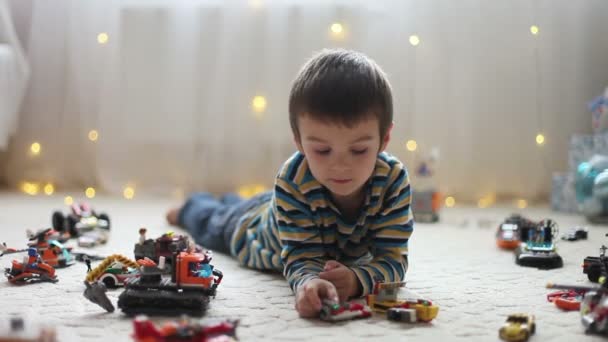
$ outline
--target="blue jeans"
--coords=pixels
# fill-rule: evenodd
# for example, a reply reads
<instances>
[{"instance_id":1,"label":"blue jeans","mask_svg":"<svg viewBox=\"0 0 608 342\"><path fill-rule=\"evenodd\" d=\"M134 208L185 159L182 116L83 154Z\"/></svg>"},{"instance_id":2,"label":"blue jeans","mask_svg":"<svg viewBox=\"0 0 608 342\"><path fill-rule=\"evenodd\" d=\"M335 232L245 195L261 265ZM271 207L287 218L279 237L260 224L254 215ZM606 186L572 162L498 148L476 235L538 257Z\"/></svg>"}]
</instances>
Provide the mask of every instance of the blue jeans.
<instances>
[{"instance_id":1,"label":"blue jeans","mask_svg":"<svg viewBox=\"0 0 608 342\"><path fill-rule=\"evenodd\" d=\"M191 196L180 210L178 217L178 224L189 232L197 243L212 250L227 254L230 254L230 244L232 236L236 229L239 219L250 210L270 201L273 192L265 192L246 200L235 194L227 194L218 199L214 197L211 193L197 193Z\"/></svg>"}]
</instances>

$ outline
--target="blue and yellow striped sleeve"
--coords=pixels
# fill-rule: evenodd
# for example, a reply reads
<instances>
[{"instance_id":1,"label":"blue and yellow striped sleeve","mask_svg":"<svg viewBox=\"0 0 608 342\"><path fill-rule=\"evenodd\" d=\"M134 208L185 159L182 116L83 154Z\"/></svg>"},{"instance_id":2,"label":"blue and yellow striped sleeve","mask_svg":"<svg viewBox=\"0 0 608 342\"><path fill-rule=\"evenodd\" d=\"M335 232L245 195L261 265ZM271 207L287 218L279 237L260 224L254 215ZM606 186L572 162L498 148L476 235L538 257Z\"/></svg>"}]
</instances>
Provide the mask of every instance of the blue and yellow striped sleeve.
<instances>
[{"instance_id":1,"label":"blue and yellow striped sleeve","mask_svg":"<svg viewBox=\"0 0 608 342\"><path fill-rule=\"evenodd\" d=\"M362 286L362 297L372 292L375 280L380 279L386 282L394 282L403 280L408 267L407 263L408 241L413 231L413 217L410 205L412 199L409 178L406 170L400 162L392 168L387 181L387 189L384 195L382 207L371 223L370 228L373 238L372 244L373 248L373 260L368 264L352 267Z\"/></svg>"},{"instance_id":2,"label":"blue and yellow striped sleeve","mask_svg":"<svg viewBox=\"0 0 608 342\"><path fill-rule=\"evenodd\" d=\"M278 177L275 184L275 196L273 204L273 213L276 219L279 237L282 244L281 258L284 265L284 275L293 291L297 292L298 288L311 279L318 278L318 274L322 271L326 261L323 244L317 227L313 219L311 211L304 196L295 184L283 178Z\"/></svg>"}]
</instances>

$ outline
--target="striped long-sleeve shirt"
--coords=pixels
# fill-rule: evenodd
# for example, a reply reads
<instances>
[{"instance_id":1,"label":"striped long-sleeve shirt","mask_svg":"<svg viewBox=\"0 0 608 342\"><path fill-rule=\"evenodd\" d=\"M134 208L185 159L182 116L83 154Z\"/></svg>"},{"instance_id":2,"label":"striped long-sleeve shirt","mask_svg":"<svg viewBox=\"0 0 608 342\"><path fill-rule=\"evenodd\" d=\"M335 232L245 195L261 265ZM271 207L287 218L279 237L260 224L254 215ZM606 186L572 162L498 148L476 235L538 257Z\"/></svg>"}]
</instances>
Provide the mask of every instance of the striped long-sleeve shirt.
<instances>
[{"instance_id":1,"label":"striped long-sleeve shirt","mask_svg":"<svg viewBox=\"0 0 608 342\"><path fill-rule=\"evenodd\" d=\"M413 218L410 206L411 192L407 171L401 162L387 153L379 153L373 174L365 186L365 200L359 216L356 222L346 222L333 202L328 189L322 186L313 176L303 155L297 151L283 166L276 177L274 190L269 202L255 208L241 218L232 240L232 252L242 264L259 269L271 269L282 271L294 291L310 279L317 278L327 260L336 260L349 266L355 273L362 286L362 295L370 294L376 278L387 282L403 280L407 267L408 240L413 230Z\"/></svg>"}]
</instances>

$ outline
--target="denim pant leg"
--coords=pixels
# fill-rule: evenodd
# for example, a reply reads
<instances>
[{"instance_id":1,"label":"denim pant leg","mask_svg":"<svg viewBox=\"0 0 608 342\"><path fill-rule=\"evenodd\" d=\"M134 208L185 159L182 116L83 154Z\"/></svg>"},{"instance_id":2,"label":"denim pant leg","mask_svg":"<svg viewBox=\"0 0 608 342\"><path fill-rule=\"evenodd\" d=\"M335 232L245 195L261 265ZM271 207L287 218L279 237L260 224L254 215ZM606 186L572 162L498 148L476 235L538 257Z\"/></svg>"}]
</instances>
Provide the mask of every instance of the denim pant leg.
<instances>
[{"instance_id":1,"label":"denim pant leg","mask_svg":"<svg viewBox=\"0 0 608 342\"><path fill-rule=\"evenodd\" d=\"M225 236L231 234L235 228L227 224L227 219L233 211L234 205L225 205L209 193L198 193L193 195L189 198L181 209L178 218L179 225L185 228L193 237L196 242L207 248L220 252L229 254L230 250L230 240L226 241Z\"/></svg>"}]
</instances>

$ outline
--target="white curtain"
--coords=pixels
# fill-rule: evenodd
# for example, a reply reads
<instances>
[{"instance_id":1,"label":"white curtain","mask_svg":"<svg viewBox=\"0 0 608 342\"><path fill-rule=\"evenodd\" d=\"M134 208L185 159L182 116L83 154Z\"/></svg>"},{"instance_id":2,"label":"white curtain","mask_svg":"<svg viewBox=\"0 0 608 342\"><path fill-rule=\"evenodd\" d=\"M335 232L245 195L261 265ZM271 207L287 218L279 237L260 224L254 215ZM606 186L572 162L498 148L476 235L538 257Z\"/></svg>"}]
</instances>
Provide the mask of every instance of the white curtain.
<instances>
[{"instance_id":1,"label":"white curtain","mask_svg":"<svg viewBox=\"0 0 608 342\"><path fill-rule=\"evenodd\" d=\"M566 170L569 135L590 132L591 119L584 105L608 83L608 1L528 0L488 1L478 0L286 1L154 1L150 0L58 1L33 0L27 52L33 68L31 84L20 120L20 129L10 157L8 175L12 184L25 180L56 183L58 189L94 186L118 194L127 185L135 186L137 193L203 190L230 191L243 184L260 183L270 186L281 162L294 151L287 113L289 86L301 64L316 51L326 47L344 47L362 51L377 61L387 72L394 89L395 127L389 149L412 168L435 147L441 157L433 183L445 193L472 199L492 193L534 198L548 193L552 171ZM251 103L254 96L264 96L268 104L262 114L254 113ZM41 142L41 155L33 158L27 151L33 141ZM418 151L412 154L403 145L407 139L417 140ZM542 131L547 142L539 148L534 139ZM100 132L96 143L87 139L90 129ZM330 29L334 23L341 23L342 33L335 35ZM419 46L409 44L411 34L419 36ZM107 43L99 44L98 34L107 33ZM530 34L531 25L539 27L539 35Z\"/></svg>"},{"instance_id":2,"label":"white curtain","mask_svg":"<svg viewBox=\"0 0 608 342\"><path fill-rule=\"evenodd\" d=\"M29 75L29 67L20 43L15 31L8 2L5 0L0 0L0 151L7 149L9 139L16 129L18 112L24 95Z\"/></svg>"}]
</instances>

